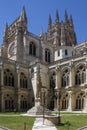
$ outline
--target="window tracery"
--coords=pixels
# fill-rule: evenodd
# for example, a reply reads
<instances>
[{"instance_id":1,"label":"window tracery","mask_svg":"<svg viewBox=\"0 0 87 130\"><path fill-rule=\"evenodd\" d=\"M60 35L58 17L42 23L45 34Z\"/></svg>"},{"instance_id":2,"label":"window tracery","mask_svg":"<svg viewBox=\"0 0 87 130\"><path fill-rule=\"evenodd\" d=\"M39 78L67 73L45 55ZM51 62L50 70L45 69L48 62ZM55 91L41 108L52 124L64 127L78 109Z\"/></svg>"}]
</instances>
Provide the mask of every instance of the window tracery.
<instances>
[{"instance_id":1,"label":"window tracery","mask_svg":"<svg viewBox=\"0 0 87 130\"><path fill-rule=\"evenodd\" d=\"M20 88L27 88L27 78L23 72L21 72L20 77Z\"/></svg>"},{"instance_id":2,"label":"window tracery","mask_svg":"<svg viewBox=\"0 0 87 130\"><path fill-rule=\"evenodd\" d=\"M28 105L26 98L22 95L21 94L20 105L20 109L23 110L23 111L27 109Z\"/></svg>"},{"instance_id":3,"label":"window tracery","mask_svg":"<svg viewBox=\"0 0 87 130\"><path fill-rule=\"evenodd\" d=\"M50 50L49 49L45 49L45 60L46 62L50 62Z\"/></svg>"},{"instance_id":4,"label":"window tracery","mask_svg":"<svg viewBox=\"0 0 87 130\"><path fill-rule=\"evenodd\" d=\"M70 72L68 68L67 68L63 71L62 78L62 87L64 87L69 86L70 78Z\"/></svg>"},{"instance_id":5,"label":"window tracery","mask_svg":"<svg viewBox=\"0 0 87 130\"><path fill-rule=\"evenodd\" d=\"M75 78L75 83L76 85L80 85L86 82L86 70L84 65L81 65L77 68Z\"/></svg>"},{"instance_id":6,"label":"window tracery","mask_svg":"<svg viewBox=\"0 0 87 130\"><path fill-rule=\"evenodd\" d=\"M36 56L36 46L34 42L31 42L29 46L29 54L35 56Z\"/></svg>"},{"instance_id":7,"label":"window tracery","mask_svg":"<svg viewBox=\"0 0 87 130\"><path fill-rule=\"evenodd\" d=\"M6 86L10 86L14 87L14 76L12 72L8 69L7 68L4 72L4 85Z\"/></svg>"},{"instance_id":8,"label":"window tracery","mask_svg":"<svg viewBox=\"0 0 87 130\"><path fill-rule=\"evenodd\" d=\"M83 93L81 93L77 96L76 101L76 109L83 109L84 107L84 97Z\"/></svg>"},{"instance_id":9,"label":"window tracery","mask_svg":"<svg viewBox=\"0 0 87 130\"><path fill-rule=\"evenodd\" d=\"M56 78L55 75L56 77L55 72L53 72L50 78L50 88L53 89L54 89L56 84L55 83Z\"/></svg>"}]
</instances>

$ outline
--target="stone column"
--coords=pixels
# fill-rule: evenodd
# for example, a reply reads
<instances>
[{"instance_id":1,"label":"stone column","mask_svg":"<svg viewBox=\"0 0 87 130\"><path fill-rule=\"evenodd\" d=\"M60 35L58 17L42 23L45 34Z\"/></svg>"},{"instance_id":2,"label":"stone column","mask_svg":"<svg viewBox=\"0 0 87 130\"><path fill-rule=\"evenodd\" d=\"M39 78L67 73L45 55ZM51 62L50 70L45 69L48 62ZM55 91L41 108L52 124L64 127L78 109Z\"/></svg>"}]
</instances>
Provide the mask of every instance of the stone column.
<instances>
[{"instance_id":1,"label":"stone column","mask_svg":"<svg viewBox=\"0 0 87 130\"><path fill-rule=\"evenodd\" d=\"M55 89L58 89L58 69L56 69L56 83L55 81L56 84Z\"/></svg>"},{"instance_id":2,"label":"stone column","mask_svg":"<svg viewBox=\"0 0 87 130\"><path fill-rule=\"evenodd\" d=\"M54 100L54 110L57 110L58 107L57 102L58 102L56 98Z\"/></svg>"},{"instance_id":3,"label":"stone column","mask_svg":"<svg viewBox=\"0 0 87 130\"><path fill-rule=\"evenodd\" d=\"M31 86L31 82L32 82L30 78L30 73L28 68L27 72L28 70L28 77L27 82L28 90Z\"/></svg>"},{"instance_id":4,"label":"stone column","mask_svg":"<svg viewBox=\"0 0 87 130\"><path fill-rule=\"evenodd\" d=\"M56 67L56 87L55 87L55 91L58 91L61 88L61 70L60 70L60 66L58 66ZM57 99L55 100L55 110L58 110L58 96ZM56 94L56 93L55 93ZM57 95L56 95L57 96Z\"/></svg>"},{"instance_id":5,"label":"stone column","mask_svg":"<svg viewBox=\"0 0 87 130\"><path fill-rule=\"evenodd\" d=\"M56 69L56 88L54 89L58 89L61 88L61 71L59 66L57 66Z\"/></svg>"},{"instance_id":6,"label":"stone column","mask_svg":"<svg viewBox=\"0 0 87 130\"><path fill-rule=\"evenodd\" d=\"M0 72L1 80L0 78L1 84L2 87L4 84L4 74L3 63L0 63Z\"/></svg>"},{"instance_id":7,"label":"stone column","mask_svg":"<svg viewBox=\"0 0 87 130\"><path fill-rule=\"evenodd\" d=\"M28 46L26 37L24 35L24 60L25 64L28 58L27 56L29 55L28 52L29 52L28 49L29 47Z\"/></svg>"},{"instance_id":8,"label":"stone column","mask_svg":"<svg viewBox=\"0 0 87 130\"><path fill-rule=\"evenodd\" d=\"M20 95L18 95L18 111L20 111Z\"/></svg>"},{"instance_id":9,"label":"stone column","mask_svg":"<svg viewBox=\"0 0 87 130\"><path fill-rule=\"evenodd\" d=\"M56 98L54 98L54 111L58 111L58 99Z\"/></svg>"},{"instance_id":10,"label":"stone column","mask_svg":"<svg viewBox=\"0 0 87 130\"><path fill-rule=\"evenodd\" d=\"M0 86L4 86L4 73L3 62L0 62ZM1 102L0 105L1 103L1 111L4 111L5 110L4 105L4 97L2 93L2 90L1 93L0 97L1 99L0 98Z\"/></svg>"},{"instance_id":11,"label":"stone column","mask_svg":"<svg viewBox=\"0 0 87 130\"><path fill-rule=\"evenodd\" d=\"M87 88L85 91L84 104L83 112L86 112L87 114Z\"/></svg>"},{"instance_id":12,"label":"stone column","mask_svg":"<svg viewBox=\"0 0 87 130\"><path fill-rule=\"evenodd\" d=\"M16 83L17 81L17 87L20 88L20 68L18 64L16 67L17 80Z\"/></svg>"},{"instance_id":13,"label":"stone column","mask_svg":"<svg viewBox=\"0 0 87 130\"><path fill-rule=\"evenodd\" d=\"M4 103L4 96L5 95L1 94L1 112L4 112L5 108Z\"/></svg>"},{"instance_id":14,"label":"stone column","mask_svg":"<svg viewBox=\"0 0 87 130\"><path fill-rule=\"evenodd\" d=\"M19 95L20 83L20 69L19 65L16 65L16 71L15 76L16 74L15 79L16 79L15 86L16 87L15 92L16 97L15 98L15 109L19 111L20 110L20 106Z\"/></svg>"},{"instance_id":15,"label":"stone column","mask_svg":"<svg viewBox=\"0 0 87 130\"><path fill-rule=\"evenodd\" d=\"M67 111L70 112L72 111L72 93L73 92L69 91L69 98L68 96L69 100L68 103L68 107Z\"/></svg>"},{"instance_id":16,"label":"stone column","mask_svg":"<svg viewBox=\"0 0 87 130\"><path fill-rule=\"evenodd\" d=\"M69 64L70 68L70 87L73 87L75 84L75 72L73 62L70 62L70 66Z\"/></svg>"}]
</instances>

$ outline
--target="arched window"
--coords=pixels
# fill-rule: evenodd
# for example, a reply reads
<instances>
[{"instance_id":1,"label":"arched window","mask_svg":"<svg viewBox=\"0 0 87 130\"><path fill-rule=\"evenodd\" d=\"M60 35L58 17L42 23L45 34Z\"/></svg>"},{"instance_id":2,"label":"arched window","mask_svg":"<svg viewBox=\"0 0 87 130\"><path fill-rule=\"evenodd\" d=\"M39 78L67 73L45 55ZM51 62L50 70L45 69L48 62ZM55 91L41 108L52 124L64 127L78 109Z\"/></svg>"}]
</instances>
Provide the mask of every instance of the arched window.
<instances>
[{"instance_id":1,"label":"arched window","mask_svg":"<svg viewBox=\"0 0 87 130\"><path fill-rule=\"evenodd\" d=\"M20 77L20 88L27 88L27 77L23 74L25 73L21 72Z\"/></svg>"},{"instance_id":2,"label":"arched window","mask_svg":"<svg viewBox=\"0 0 87 130\"><path fill-rule=\"evenodd\" d=\"M5 111L14 111L14 101L12 97L10 97L7 93L7 96L5 98Z\"/></svg>"},{"instance_id":3,"label":"arched window","mask_svg":"<svg viewBox=\"0 0 87 130\"><path fill-rule=\"evenodd\" d=\"M62 102L62 109L67 109L68 107L68 99L67 95L63 97Z\"/></svg>"},{"instance_id":4,"label":"arched window","mask_svg":"<svg viewBox=\"0 0 87 130\"><path fill-rule=\"evenodd\" d=\"M29 54L35 56L36 56L36 47L34 43L35 42L31 42L29 46Z\"/></svg>"},{"instance_id":5,"label":"arched window","mask_svg":"<svg viewBox=\"0 0 87 130\"><path fill-rule=\"evenodd\" d=\"M65 69L63 72L62 77L62 87L70 86L69 85L70 80L69 82L70 79L70 75L69 77L70 74L69 69Z\"/></svg>"},{"instance_id":6,"label":"arched window","mask_svg":"<svg viewBox=\"0 0 87 130\"><path fill-rule=\"evenodd\" d=\"M6 69L4 72L4 85L6 86L10 86L14 87L14 76L9 69Z\"/></svg>"},{"instance_id":7,"label":"arched window","mask_svg":"<svg viewBox=\"0 0 87 130\"><path fill-rule=\"evenodd\" d=\"M76 109L79 110L83 109L84 107L84 97L83 93L81 93L77 96L76 101Z\"/></svg>"},{"instance_id":8,"label":"arched window","mask_svg":"<svg viewBox=\"0 0 87 130\"><path fill-rule=\"evenodd\" d=\"M21 96L20 103L20 107L21 111L23 111L27 110L28 104L27 100L26 99L22 94Z\"/></svg>"},{"instance_id":9,"label":"arched window","mask_svg":"<svg viewBox=\"0 0 87 130\"><path fill-rule=\"evenodd\" d=\"M55 83L55 77L56 79L55 74L55 72L53 72L50 78L50 89L54 89L56 84Z\"/></svg>"},{"instance_id":10,"label":"arched window","mask_svg":"<svg viewBox=\"0 0 87 130\"><path fill-rule=\"evenodd\" d=\"M86 70L84 65L81 65L77 68L75 78L75 83L76 85L80 85L86 82Z\"/></svg>"},{"instance_id":11,"label":"arched window","mask_svg":"<svg viewBox=\"0 0 87 130\"><path fill-rule=\"evenodd\" d=\"M51 50L47 49L45 51L45 60L46 62L50 62L50 51Z\"/></svg>"},{"instance_id":12,"label":"arched window","mask_svg":"<svg viewBox=\"0 0 87 130\"><path fill-rule=\"evenodd\" d=\"M31 56L32 54L32 44L30 42L29 53Z\"/></svg>"}]
</instances>

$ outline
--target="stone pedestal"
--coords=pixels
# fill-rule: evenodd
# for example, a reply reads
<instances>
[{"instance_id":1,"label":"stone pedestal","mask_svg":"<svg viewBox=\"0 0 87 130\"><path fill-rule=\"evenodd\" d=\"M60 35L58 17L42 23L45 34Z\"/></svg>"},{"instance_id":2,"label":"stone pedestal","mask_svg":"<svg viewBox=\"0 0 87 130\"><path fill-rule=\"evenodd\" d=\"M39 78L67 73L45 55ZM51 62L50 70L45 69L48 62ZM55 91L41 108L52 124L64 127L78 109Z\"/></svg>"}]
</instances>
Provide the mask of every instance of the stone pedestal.
<instances>
[{"instance_id":1,"label":"stone pedestal","mask_svg":"<svg viewBox=\"0 0 87 130\"><path fill-rule=\"evenodd\" d=\"M40 115L44 115L42 114L47 115L51 114L51 111L44 106L41 106L40 99L41 98L39 98L35 100L35 106L28 110L27 113L29 115L34 115L32 116Z\"/></svg>"}]
</instances>

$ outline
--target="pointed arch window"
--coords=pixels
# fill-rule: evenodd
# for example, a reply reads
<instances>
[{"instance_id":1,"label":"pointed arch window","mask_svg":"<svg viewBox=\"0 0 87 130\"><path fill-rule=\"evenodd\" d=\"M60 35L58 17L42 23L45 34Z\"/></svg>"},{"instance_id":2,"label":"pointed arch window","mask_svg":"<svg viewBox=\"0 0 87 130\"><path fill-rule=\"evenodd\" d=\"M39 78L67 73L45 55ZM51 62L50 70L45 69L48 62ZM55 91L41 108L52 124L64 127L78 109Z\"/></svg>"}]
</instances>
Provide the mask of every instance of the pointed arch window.
<instances>
[{"instance_id":1,"label":"pointed arch window","mask_svg":"<svg viewBox=\"0 0 87 130\"><path fill-rule=\"evenodd\" d=\"M23 72L21 72L20 77L20 88L27 88L27 78Z\"/></svg>"},{"instance_id":2,"label":"pointed arch window","mask_svg":"<svg viewBox=\"0 0 87 130\"><path fill-rule=\"evenodd\" d=\"M80 65L77 69L76 71L75 80L76 85L80 85L86 82L86 70L84 65Z\"/></svg>"},{"instance_id":3,"label":"pointed arch window","mask_svg":"<svg viewBox=\"0 0 87 130\"><path fill-rule=\"evenodd\" d=\"M50 89L54 89L56 84L55 85L55 80L56 79L55 75L56 77L55 72L53 72L50 78Z\"/></svg>"},{"instance_id":4,"label":"pointed arch window","mask_svg":"<svg viewBox=\"0 0 87 130\"><path fill-rule=\"evenodd\" d=\"M31 42L29 46L29 54L35 56L36 56L36 46L34 42Z\"/></svg>"},{"instance_id":5,"label":"pointed arch window","mask_svg":"<svg viewBox=\"0 0 87 130\"><path fill-rule=\"evenodd\" d=\"M76 101L76 109L79 110L83 109L84 107L84 97L82 93L81 93L77 96Z\"/></svg>"},{"instance_id":6,"label":"pointed arch window","mask_svg":"<svg viewBox=\"0 0 87 130\"><path fill-rule=\"evenodd\" d=\"M64 97L63 95L62 104L62 109L67 109L69 104L69 100L68 95L67 93Z\"/></svg>"},{"instance_id":7,"label":"pointed arch window","mask_svg":"<svg viewBox=\"0 0 87 130\"><path fill-rule=\"evenodd\" d=\"M6 86L10 86L14 87L14 76L12 72L8 69L7 68L4 72L4 85Z\"/></svg>"},{"instance_id":8,"label":"pointed arch window","mask_svg":"<svg viewBox=\"0 0 87 130\"><path fill-rule=\"evenodd\" d=\"M27 109L28 105L27 99L22 95L21 96L20 103L20 107L21 111L25 111Z\"/></svg>"},{"instance_id":9,"label":"pointed arch window","mask_svg":"<svg viewBox=\"0 0 87 130\"><path fill-rule=\"evenodd\" d=\"M62 87L70 86L69 85L70 79L70 73L69 69L65 69L63 72L62 77Z\"/></svg>"},{"instance_id":10,"label":"pointed arch window","mask_svg":"<svg viewBox=\"0 0 87 130\"><path fill-rule=\"evenodd\" d=\"M30 44L29 50L29 54L33 55L32 54L32 44Z\"/></svg>"},{"instance_id":11,"label":"pointed arch window","mask_svg":"<svg viewBox=\"0 0 87 130\"><path fill-rule=\"evenodd\" d=\"M46 62L50 62L50 50L49 49L45 49L45 60Z\"/></svg>"},{"instance_id":12,"label":"pointed arch window","mask_svg":"<svg viewBox=\"0 0 87 130\"><path fill-rule=\"evenodd\" d=\"M14 99L7 94L7 96L6 96L4 101L5 107L5 111L14 111Z\"/></svg>"},{"instance_id":13,"label":"pointed arch window","mask_svg":"<svg viewBox=\"0 0 87 130\"><path fill-rule=\"evenodd\" d=\"M37 46L33 45L33 55L36 56L36 47Z\"/></svg>"},{"instance_id":14,"label":"pointed arch window","mask_svg":"<svg viewBox=\"0 0 87 130\"><path fill-rule=\"evenodd\" d=\"M64 97L62 100L62 109L67 109L68 107L68 101L67 97Z\"/></svg>"}]
</instances>

